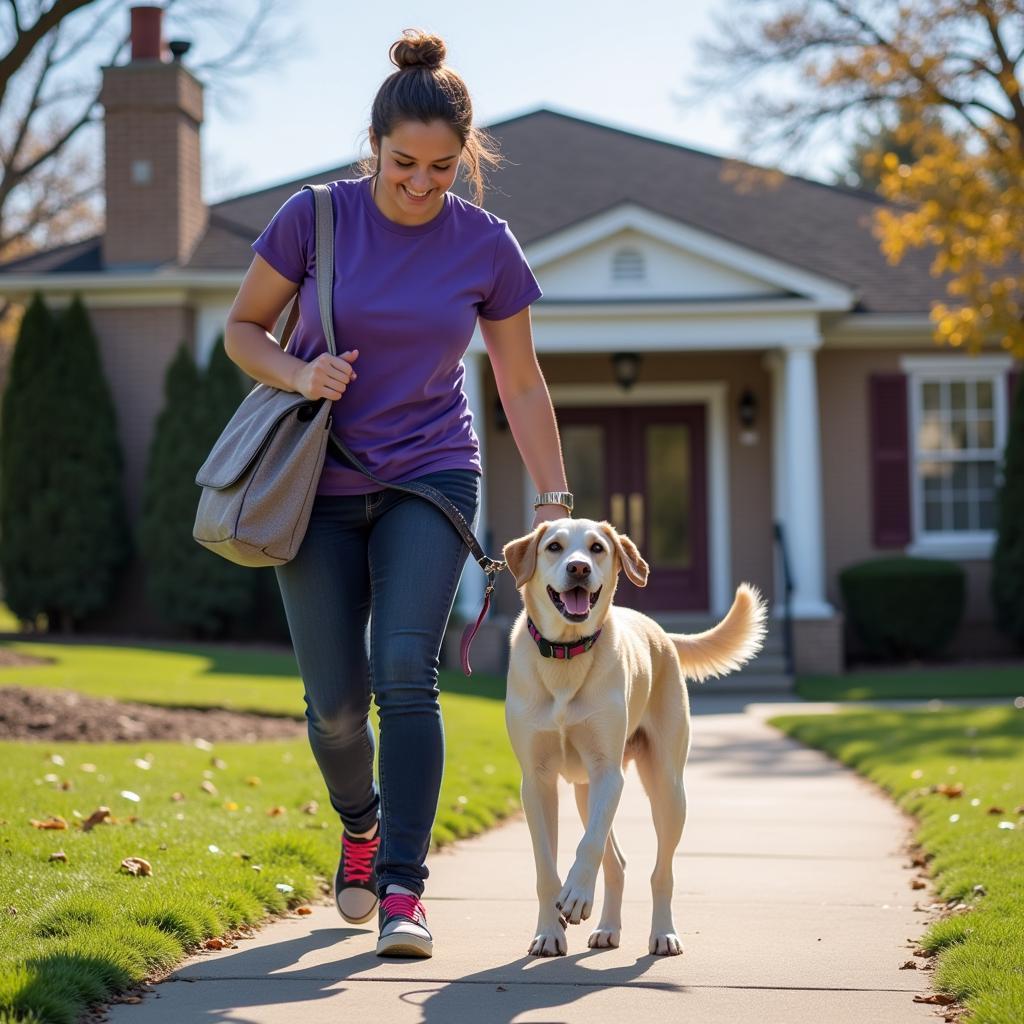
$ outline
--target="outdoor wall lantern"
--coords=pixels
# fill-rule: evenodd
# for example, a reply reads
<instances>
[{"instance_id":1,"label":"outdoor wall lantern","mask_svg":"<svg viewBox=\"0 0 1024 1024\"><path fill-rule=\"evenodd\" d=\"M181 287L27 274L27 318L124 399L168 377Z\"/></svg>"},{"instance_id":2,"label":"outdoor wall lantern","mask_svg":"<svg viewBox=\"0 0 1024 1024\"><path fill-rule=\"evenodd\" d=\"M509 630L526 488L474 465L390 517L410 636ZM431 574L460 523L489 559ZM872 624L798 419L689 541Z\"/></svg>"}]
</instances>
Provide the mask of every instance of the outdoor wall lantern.
<instances>
[{"instance_id":1,"label":"outdoor wall lantern","mask_svg":"<svg viewBox=\"0 0 1024 1024\"><path fill-rule=\"evenodd\" d=\"M615 380L623 390L628 390L635 382L638 376L641 362L641 354L630 352L620 352L612 355L611 359Z\"/></svg>"},{"instance_id":2,"label":"outdoor wall lantern","mask_svg":"<svg viewBox=\"0 0 1024 1024\"><path fill-rule=\"evenodd\" d=\"M750 445L756 444L758 440L758 433L755 428L758 406L756 396L748 386L740 396L737 407L741 429L740 434L741 444Z\"/></svg>"}]
</instances>

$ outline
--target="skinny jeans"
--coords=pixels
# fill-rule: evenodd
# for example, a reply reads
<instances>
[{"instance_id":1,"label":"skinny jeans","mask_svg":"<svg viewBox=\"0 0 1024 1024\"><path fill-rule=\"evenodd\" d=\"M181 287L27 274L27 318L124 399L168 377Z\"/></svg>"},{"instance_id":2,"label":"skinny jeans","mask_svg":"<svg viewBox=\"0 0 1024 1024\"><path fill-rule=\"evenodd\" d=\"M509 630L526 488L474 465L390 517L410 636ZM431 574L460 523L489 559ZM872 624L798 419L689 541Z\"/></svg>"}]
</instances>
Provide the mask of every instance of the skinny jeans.
<instances>
[{"instance_id":1,"label":"skinny jeans","mask_svg":"<svg viewBox=\"0 0 1024 1024\"><path fill-rule=\"evenodd\" d=\"M445 749L438 683L439 651L468 550L447 516L426 499L390 489L364 495L316 495L306 533L295 557L275 571L303 684L309 740L333 807L349 832L368 832L379 817L381 840L375 863L379 896L394 882L422 895L429 872L425 864L438 803ZM476 530L481 476L473 470L447 469L416 478L442 491ZM371 693L379 711L378 781L374 779L375 736L369 717Z\"/></svg>"}]
</instances>

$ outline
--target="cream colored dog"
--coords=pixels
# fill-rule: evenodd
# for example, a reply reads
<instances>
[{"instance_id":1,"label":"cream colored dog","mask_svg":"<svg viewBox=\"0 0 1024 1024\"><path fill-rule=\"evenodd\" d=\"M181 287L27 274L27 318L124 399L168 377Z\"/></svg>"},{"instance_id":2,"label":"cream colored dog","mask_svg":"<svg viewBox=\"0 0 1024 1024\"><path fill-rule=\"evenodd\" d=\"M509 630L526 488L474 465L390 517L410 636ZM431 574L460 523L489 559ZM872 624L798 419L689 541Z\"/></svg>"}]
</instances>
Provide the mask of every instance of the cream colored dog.
<instances>
[{"instance_id":1,"label":"cream colored dog","mask_svg":"<svg viewBox=\"0 0 1024 1024\"><path fill-rule=\"evenodd\" d=\"M650 802L657 839L656 863L652 875L653 912L649 952L673 956L683 951L672 920L673 856L682 835L686 812L683 772L690 748L690 718L685 676L699 681L738 669L762 648L767 608L755 587L741 582L729 612L717 626L697 634L668 634L647 615L611 606L620 567L635 586L646 586L649 567L630 540L607 522L567 518L541 524L528 535L506 545L503 551L525 606L512 628L505 720L523 775L521 794L534 848L540 916L528 953L543 956L567 954L565 925L590 918L599 866L604 867L605 897L601 919L587 942L592 949L619 946L625 862L611 826L623 789L623 768L633 759ZM564 885L557 874L557 776L572 782L585 830ZM577 644L569 658L557 647ZM589 648L587 639L601 630Z\"/></svg>"}]
</instances>

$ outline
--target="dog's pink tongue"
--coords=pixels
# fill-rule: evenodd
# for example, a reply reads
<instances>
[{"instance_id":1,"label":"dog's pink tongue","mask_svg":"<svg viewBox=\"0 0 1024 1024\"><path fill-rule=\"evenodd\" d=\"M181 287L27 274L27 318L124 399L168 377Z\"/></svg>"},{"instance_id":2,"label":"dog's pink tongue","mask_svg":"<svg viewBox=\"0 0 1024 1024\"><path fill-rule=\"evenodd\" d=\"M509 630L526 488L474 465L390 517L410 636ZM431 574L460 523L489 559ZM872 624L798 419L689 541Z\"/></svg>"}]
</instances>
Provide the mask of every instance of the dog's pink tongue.
<instances>
[{"instance_id":1,"label":"dog's pink tongue","mask_svg":"<svg viewBox=\"0 0 1024 1024\"><path fill-rule=\"evenodd\" d=\"M562 602L566 609L570 614L585 614L589 608L589 595L585 589L581 587L577 587L564 592L560 595Z\"/></svg>"}]
</instances>

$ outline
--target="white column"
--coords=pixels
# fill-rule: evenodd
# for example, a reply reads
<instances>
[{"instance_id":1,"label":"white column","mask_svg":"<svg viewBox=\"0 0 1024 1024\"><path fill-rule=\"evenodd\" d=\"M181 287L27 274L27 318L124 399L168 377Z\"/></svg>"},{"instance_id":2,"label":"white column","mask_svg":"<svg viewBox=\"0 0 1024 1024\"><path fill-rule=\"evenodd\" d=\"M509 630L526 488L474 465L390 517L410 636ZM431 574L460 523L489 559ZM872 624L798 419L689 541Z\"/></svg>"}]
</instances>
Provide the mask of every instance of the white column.
<instances>
[{"instance_id":1,"label":"white column","mask_svg":"<svg viewBox=\"0 0 1024 1024\"><path fill-rule=\"evenodd\" d=\"M820 437L814 348L787 345L778 365L776 395L782 399L775 420L780 450L773 461L777 506L783 526L793 582L792 611L796 618L827 618L835 614L835 610L825 599L824 546ZM784 593L780 584L779 604Z\"/></svg>"},{"instance_id":2,"label":"white column","mask_svg":"<svg viewBox=\"0 0 1024 1024\"><path fill-rule=\"evenodd\" d=\"M484 382L486 350L470 348L464 355L465 378L463 387L473 418L473 426L480 443L480 458L485 472L480 498L480 511L476 535L487 554L495 558L500 555L487 548L486 469L485 441L487 429L487 415ZM464 620L471 618L475 621L481 609L486 582L486 578L471 554L467 559L455 601L455 612Z\"/></svg>"}]
</instances>

